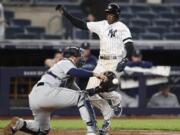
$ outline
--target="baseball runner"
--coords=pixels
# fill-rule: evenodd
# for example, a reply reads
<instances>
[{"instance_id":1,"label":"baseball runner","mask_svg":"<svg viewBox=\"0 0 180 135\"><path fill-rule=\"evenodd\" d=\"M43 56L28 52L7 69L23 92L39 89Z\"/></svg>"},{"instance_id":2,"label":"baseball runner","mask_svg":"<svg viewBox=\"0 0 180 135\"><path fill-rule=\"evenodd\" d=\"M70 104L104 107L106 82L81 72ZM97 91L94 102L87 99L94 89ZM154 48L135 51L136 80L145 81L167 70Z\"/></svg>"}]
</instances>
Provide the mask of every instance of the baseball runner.
<instances>
[{"instance_id":1,"label":"baseball runner","mask_svg":"<svg viewBox=\"0 0 180 135\"><path fill-rule=\"evenodd\" d=\"M11 122L4 130L4 135L11 135L15 134L18 130L34 135L47 135L50 129L50 116L53 111L57 109L72 106L78 106L80 114L83 120L86 124L87 130L87 135L96 135L97 130L96 127L95 116L91 104L86 96L87 94L92 96L98 91L98 87L94 89L87 90L86 92L80 91L78 87L74 81L74 77L90 77L94 76L104 81L108 78L105 75L76 68L75 64L76 64L81 55L80 48L74 47L65 48L64 55L65 58L57 63L46 72L37 83L33 88L29 96L29 103L35 120L25 120L21 118L17 117L13 118Z\"/></svg>"},{"instance_id":2,"label":"baseball runner","mask_svg":"<svg viewBox=\"0 0 180 135\"><path fill-rule=\"evenodd\" d=\"M119 21L120 9L118 5L114 3L110 3L105 11L106 13L106 20L104 20L96 22L84 22L72 16L66 11L62 5L58 5L55 10L58 10L75 26L81 29L86 30L90 30L90 31L95 33L99 36L100 40L100 54L98 62L96 67L93 72L97 72L112 71L117 74L117 73L122 72L125 67L127 62L131 55L134 49L131 35L130 31L127 26L123 23ZM110 92L97 94L89 98L94 106L100 109L103 115L104 119L104 123L102 127L102 134L105 134L108 130L110 123L111 118L115 115L116 116L120 116L121 112L121 96L118 92L114 91ZM91 77L87 85L87 88L91 88L99 85L100 81L94 77ZM110 103L107 102L110 101Z\"/></svg>"}]
</instances>

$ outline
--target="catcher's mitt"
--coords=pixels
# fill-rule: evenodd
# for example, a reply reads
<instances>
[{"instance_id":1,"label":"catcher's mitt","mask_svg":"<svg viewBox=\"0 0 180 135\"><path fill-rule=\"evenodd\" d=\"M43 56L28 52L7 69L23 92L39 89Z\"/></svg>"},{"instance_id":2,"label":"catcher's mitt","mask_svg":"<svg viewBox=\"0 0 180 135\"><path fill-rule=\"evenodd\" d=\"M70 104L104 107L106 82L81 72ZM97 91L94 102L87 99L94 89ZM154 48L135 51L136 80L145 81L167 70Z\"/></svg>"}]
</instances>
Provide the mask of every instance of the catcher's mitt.
<instances>
[{"instance_id":1,"label":"catcher's mitt","mask_svg":"<svg viewBox=\"0 0 180 135\"><path fill-rule=\"evenodd\" d=\"M118 84L114 84L113 81L113 79L117 78L115 74L116 73L114 73L111 71L108 71L104 72L104 75L107 76L107 81L102 81L99 86L98 85L95 89L99 92L109 92L114 91L118 88Z\"/></svg>"},{"instance_id":2,"label":"catcher's mitt","mask_svg":"<svg viewBox=\"0 0 180 135\"><path fill-rule=\"evenodd\" d=\"M113 81L113 79L117 79L116 74L111 71L108 71L104 72L104 75L107 76L107 80L106 81L102 81L99 86L95 87L96 88L86 89L86 91L89 96L94 96L92 95L104 92L110 92L115 91L118 87L118 83L114 84Z\"/></svg>"}]
</instances>

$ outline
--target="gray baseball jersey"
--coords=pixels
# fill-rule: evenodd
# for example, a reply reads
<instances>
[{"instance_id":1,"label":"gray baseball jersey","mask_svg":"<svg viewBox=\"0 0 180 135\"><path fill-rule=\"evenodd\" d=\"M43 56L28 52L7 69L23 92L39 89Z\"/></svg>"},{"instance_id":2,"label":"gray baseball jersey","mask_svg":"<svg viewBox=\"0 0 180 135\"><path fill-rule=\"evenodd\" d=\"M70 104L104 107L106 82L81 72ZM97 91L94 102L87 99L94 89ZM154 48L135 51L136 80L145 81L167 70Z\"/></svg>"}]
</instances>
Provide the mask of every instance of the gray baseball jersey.
<instances>
[{"instance_id":1,"label":"gray baseball jersey","mask_svg":"<svg viewBox=\"0 0 180 135\"><path fill-rule=\"evenodd\" d=\"M57 76L58 78L53 77L52 75L46 74L43 75L39 82L44 82L49 84L54 87L58 87L61 86L65 87L66 83L69 83L66 81L69 81L67 80L71 78L69 77L71 76L67 75L67 72L72 68L76 68L76 67L71 61L67 59L64 59L62 60L57 63L52 67L48 70L50 72Z\"/></svg>"},{"instance_id":2,"label":"gray baseball jersey","mask_svg":"<svg viewBox=\"0 0 180 135\"><path fill-rule=\"evenodd\" d=\"M50 118L51 112L58 108L62 108L70 106L77 106L80 112L80 114L82 118L86 123L87 128L87 132L96 132L95 128L96 128L94 121L95 121L94 118L90 112L92 111L91 105L85 97L86 97L84 93L73 89L67 88L64 84L64 83L68 83L67 80L71 77L67 74L69 70L77 67L68 59L63 59L57 63L51 68L50 68L48 72L43 75L39 81L33 88L29 96L29 103L35 119L34 121L26 121L27 125L27 129L28 128L36 132L40 129L40 130L44 131L49 129L50 127Z\"/></svg>"}]
</instances>

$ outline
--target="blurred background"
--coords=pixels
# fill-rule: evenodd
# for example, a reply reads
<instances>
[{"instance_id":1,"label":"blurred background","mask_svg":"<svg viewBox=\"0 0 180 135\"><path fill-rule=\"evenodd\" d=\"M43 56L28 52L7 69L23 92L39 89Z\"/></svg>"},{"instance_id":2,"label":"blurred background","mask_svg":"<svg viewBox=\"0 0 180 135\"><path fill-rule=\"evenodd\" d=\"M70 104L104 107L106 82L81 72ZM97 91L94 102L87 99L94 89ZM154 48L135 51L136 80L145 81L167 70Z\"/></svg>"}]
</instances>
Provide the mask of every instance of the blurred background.
<instances>
[{"instance_id":1,"label":"blurred background","mask_svg":"<svg viewBox=\"0 0 180 135\"><path fill-rule=\"evenodd\" d=\"M136 50L126 68L119 79L119 87L118 91L122 94L123 100L122 102L124 109L123 115L151 115L155 114L178 115L180 112L180 57L180 0L0 0L0 116L21 115L30 115L31 113L28 107L28 94L31 90L34 84L39 80L41 75L50 67L55 63L62 59L62 49L67 46L82 46L85 50L84 55L82 60L79 64L80 67L91 70L96 66L96 62L92 63L88 63L87 59L92 55L98 58L99 52L99 41L97 35L87 31L83 31L72 26L65 18L55 11L55 5L60 4L65 6L69 13L85 21L96 21L103 20L105 16L104 10L108 3L115 2L119 4L121 9L120 21L124 22L130 29L133 37ZM73 108L69 108L55 112L59 115L78 115L78 110ZM81 80L80 77L77 81L82 89L86 86L87 80ZM90 69L87 66L88 64L92 64Z\"/></svg>"}]
</instances>

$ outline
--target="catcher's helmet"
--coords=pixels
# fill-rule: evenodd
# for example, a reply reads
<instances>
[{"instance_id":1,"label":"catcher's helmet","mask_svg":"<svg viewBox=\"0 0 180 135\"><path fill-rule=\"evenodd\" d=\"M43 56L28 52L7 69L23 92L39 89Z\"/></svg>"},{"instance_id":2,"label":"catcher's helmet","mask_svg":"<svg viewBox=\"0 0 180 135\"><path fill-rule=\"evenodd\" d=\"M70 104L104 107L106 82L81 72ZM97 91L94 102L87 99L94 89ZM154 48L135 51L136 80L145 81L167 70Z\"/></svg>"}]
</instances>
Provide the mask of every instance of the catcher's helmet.
<instances>
[{"instance_id":1,"label":"catcher's helmet","mask_svg":"<svg viewBox=\"0 0 180 135\"><path fill-rule=\"evenodd\" d=\"M110 3L106 9L105 10L106 13L114 14L118 16L119 16L121 11L119 5L115 3Z\"/></svg>"},{"instance_id":2,"label":"catcher's helmet","mask_svg":"<svg viewBox=\"0 0 180 135\"><path fill-rule=\"evenodd\" d=\"M82 49L78 47L68 47L64 49L63 54L64 57L68 58L72 56L77 57L81 57L82 51Z\"/></svg>"}]
</instances>

